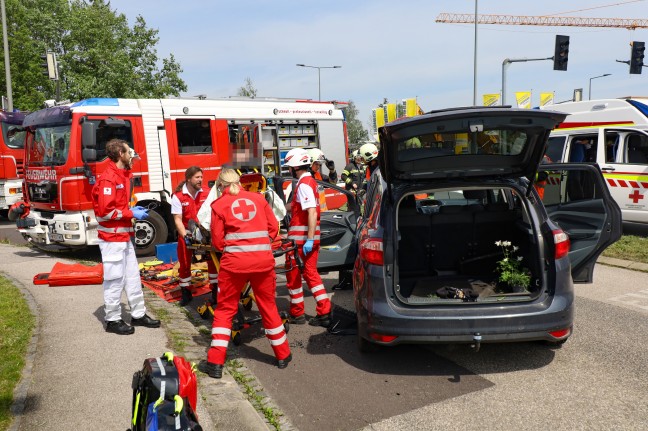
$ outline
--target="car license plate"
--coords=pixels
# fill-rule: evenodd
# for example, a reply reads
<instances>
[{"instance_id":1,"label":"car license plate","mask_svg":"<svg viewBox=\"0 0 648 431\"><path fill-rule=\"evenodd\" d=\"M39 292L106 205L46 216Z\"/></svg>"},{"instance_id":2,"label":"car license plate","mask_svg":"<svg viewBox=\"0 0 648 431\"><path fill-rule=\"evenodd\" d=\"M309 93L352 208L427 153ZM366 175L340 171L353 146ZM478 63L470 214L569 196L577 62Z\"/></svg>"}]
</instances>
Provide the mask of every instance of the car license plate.
<instances>
[{"instance_id":1,"label":"car license plate","mask_svg":"<svg viewBox=\"0 0 648 431\"><path fill-rule=\"evenodd\" d=\"M64 240L64 238L62 234L50 233L49 236L51 241L58 242L63 242Z\"/></svg>"}]
</instances>

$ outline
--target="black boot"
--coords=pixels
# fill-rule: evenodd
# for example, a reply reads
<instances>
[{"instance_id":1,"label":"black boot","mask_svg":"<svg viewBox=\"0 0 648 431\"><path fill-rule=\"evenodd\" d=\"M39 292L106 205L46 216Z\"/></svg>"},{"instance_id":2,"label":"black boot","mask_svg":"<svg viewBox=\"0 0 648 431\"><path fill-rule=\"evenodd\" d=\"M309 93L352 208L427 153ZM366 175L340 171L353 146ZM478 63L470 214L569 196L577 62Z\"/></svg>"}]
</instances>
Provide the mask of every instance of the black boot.
<instances>
[{"instance_id":1,"label":"black boot","mask_svg":"<svg viewBox=\"0 0 648 431\"><path fill-rule=\"evenodd\" d=\"M277 367L280 369L285 369L288 365L290 361L291 363L292 358L292 354L289 354L288 357L285 358L281 360L277 360Z\"/></svg>"},{"instance_id":2,"label":"black boot","mask_svg":"<svg viewBox=\"0 0 648 431\"><path fill-rule=\"evenodd\" d=\"M156 320L145 314L143 317L137 319L133 318L131 320L131 325L134 326L142 326L150 328L156 328L160 327L160 320Z\"/></svg>"},{"instance_id":3,"label":"black boot","mask_svg":"<svg viewBox=\"0 0 648 431\"><path fill-rule=\"evenodd\" d=\"M309 320L309 325L314 326L321 326L326 328L330 326L331 322L330 313L326 313L328 314L318 315L314 317Z\"/></svg>"},{"instance_id":4,"label":"black boot","mask_svg":"<svg viewBox=\"0 0 648 431\"><path fill-rule=\"evenodd\" d=\"M201 361L198 368L200 371L208 375L213 378L218 379L222 378L223 368L223 364L217 364L206 361Z\"/></svg>"},{"instance_id":5,"label":"black boot","mask_svg":"<svg viewBox=\"0 0 648 431\"><path fill-rule=\"evenodd\" d=\"M127 324L122 320L106 322L106 329L105 327L106 332L109 332L121 335L129 335L134 333L135 329Z\"/></svg>"},{"instance_id":6,"label":"black boot","mask_svg":"<svg viewBox=\"0 0 648 431\"><path fill-rule=\"evenodd\" d=\"M186 287L182 286L181 289L182 295L180 300L179 303L180 306L184 306L190 303L192 299L192 294L190 290Z\"/></svg>"}]
</instances>

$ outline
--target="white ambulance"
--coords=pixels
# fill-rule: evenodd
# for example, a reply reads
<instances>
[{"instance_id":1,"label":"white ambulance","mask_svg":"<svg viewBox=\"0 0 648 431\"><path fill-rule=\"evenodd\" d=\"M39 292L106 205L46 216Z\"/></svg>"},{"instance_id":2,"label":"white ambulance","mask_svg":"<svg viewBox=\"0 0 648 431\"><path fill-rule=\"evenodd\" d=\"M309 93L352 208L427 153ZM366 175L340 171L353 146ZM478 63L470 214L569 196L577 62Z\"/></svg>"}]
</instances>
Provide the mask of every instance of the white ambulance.
<instances>
[{"instance_id":1,"label":"white ambulance","mask_svg":"<svg viewBox=\"0 0 648 431\"><path fill-rule=\"evenodd\" d=\"M544 107L540 109L549 109L570 114L560 126L551 132L546 153L551 162L589 162L598 164L605 178L611 193L622 211L624 223L633 223L648 224L648 98L633 98L608 99L573 102ZM550 177L549 183L560 180Z\"/></svg>"}]
</instances>

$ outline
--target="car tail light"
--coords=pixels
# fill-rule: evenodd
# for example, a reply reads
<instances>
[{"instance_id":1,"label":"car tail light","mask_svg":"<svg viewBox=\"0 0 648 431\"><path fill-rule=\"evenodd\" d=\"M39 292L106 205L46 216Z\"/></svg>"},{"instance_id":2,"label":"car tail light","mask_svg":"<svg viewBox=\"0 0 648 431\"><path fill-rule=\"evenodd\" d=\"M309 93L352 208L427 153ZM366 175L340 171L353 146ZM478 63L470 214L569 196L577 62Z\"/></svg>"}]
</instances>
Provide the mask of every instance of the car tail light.
<instances>
[{"instance_id":1,"label":"car tail light","mask_svg":"<svg viewBox=\"0 0 648 431\"><path fill-rule=\"evenodd\" d=\"M570 242L569 237L563 230L558 229L552 231L554 240L555 248L555 259L559 259L565 256L569 253L570 249Z\"/></svg>"},{"instance_id":2,"label":"car tail light","mask_svg":"<svg viewBox=\"0 0 648 431\"><path fill-rule=\"evenodd\" d=\"M388 335L372 333L373 334L369 334L372 339L376 341L384 343L388 343L391 342L397 338L397 336L393 335Z\"/></svg>"},{"instance_id":3,"label":"car tail light","mask_svg":"<svg viewBox=\"0 0 648 431\"><path fill-rule=\"evenodd\" d=\"M549 332L549 336L550 335L555 338L562 338L569 335L571 332L571 328L564 328L566 329L562 329L554 331Z\"/></svg>"},{"instance_id":4,"label":"car tail light","mask_svg":"<svg viewBox=\"0 0 648 431\"><path fill-rule=\"evenodd\" d=\"M370 264L382 266L384 262L383 255L383 243L381 239L373 238L369 238L361 241L360 246L360 257L366 262Z\"/></svg>"}]
</instances>

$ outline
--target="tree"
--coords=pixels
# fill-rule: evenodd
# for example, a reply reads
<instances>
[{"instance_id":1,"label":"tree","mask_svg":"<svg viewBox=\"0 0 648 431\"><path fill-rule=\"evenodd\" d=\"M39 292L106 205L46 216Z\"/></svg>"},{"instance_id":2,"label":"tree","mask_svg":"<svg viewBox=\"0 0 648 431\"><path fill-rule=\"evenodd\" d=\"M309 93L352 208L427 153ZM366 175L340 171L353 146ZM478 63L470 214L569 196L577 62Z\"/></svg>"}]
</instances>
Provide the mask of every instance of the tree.
<instances>
[{"instance_id":1,"label":"tree","mask_svg":"<svg viewBox=\"0 0 648 431\"><path fill-rule=\"evenodd\" d=\"M350 148L356 148L363 144L367 140L369 135L367 130L363 128L362 122L358 119L359 112L353 101L350 101L345 109L345 114L347 125L347 129Z\"/></svg>"},{"instance_id":2,"label":"tree","mask_svg":"<svg viewBox=\"0 0 648 431\"><path fill-rule=\"evenodd\" d=\"M43 100L55 98L55 83L43 75L41 55L50 50L56 53L59 69L61 99L77 100L92 97L156 98L179 94L188 88L180 76L182 69L172 54L167 58L159 59L155 48L159 40L157 30L147 28L144 18L139 15L131 29L124 14L119 14L110 8L110 3L102 0L7 0L7 13L14 100L14 106L19 109L32 110L42 107ZM0 85L5 88L3 67Z\"/></svg>"},{"instance_id":3,"label":"tree","mask_svg":"<svg viewBox=\"0 0 648 431\"><path fill-rule=\"evenodd\" d=\"M237 92L238 96L255 98L257 95L257 90L253 85L251 78L247 77L245 80L245 85L239 88Z\"/></svg>"}]
</instances>

